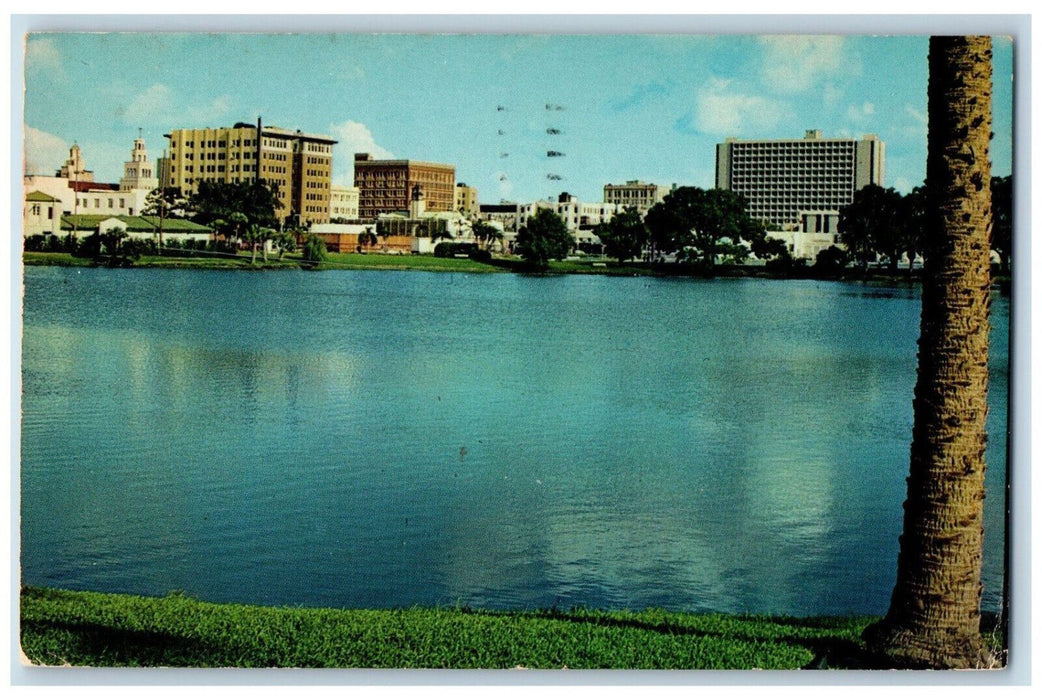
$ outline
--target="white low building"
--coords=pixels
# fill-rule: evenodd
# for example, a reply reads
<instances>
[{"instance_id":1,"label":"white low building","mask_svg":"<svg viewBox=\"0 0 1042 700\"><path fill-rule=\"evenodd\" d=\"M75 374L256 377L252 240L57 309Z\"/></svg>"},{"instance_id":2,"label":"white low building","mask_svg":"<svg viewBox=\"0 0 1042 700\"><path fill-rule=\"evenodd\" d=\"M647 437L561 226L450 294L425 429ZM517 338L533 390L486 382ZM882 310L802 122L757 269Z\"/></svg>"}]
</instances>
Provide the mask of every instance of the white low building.
<instances>
[{"instance_id":1,"label":"white low building","mask_svg":"<svg viewBox=\"0 0 1042 700\"><path fill-rule=\"evenodd\" d=\"M158 180L154 175L155 171L149 161L143 140L139 138L134 141L130 159L124 163L124 175L117 184L95 182L93 171L86 170L81 150L76 143L70 150L70 157L54 176L36 175L23 176L23 191L26 196L31 192L42 192L61 201L61 214L84 215L138 216L144 212L148 195L158 186Z\"/></svg>"},{"instance_id":2,"label":"white low building","mask_svg":"<svg viewBox=\"0 0 1042 700\"><path fill-rule=\"evenodd\" d=\"M339 185L331 185L330 190L330 220L348 220L353 221L359 219L359 188Z\"/></svg>"},{"instance_id":3,"label":"white low building","mask_svg":"<svg viewBox=\"0 0 1042 700\"><path fill-rule=\"evenodd\" d=\"M23 237L35 235L54 235L61 233L62 201L54 196L38 191L32 191L25 195L23 206Z\"/></svg>"},{"instance_id":4,"label":"white low building","mask_svg":"<svg viewBox=\"0 0 1042 700\"><path fill-rule=\"evenodd\" d=\"M601 244L600 239L592 232L597 225L609 223L621 209L619 205L603 202L580 202L577 197L563 192L556 202L541 200L518 206L518 228L525 226L530 218L541 209L548 209L557 214L573 237L576 245L597 246ZM514 235L507 240L512 243Z\"/></svg>"},{"instance_id":5,"label":"white low building","mask_svg":"<svg viewBox=\"0 0 1042 700\"><path fill-rule=\"evenodd\" d=\"M839 212L835 210L800 210L799 215L799 225L785 230L775 230L767 231L767 236L783 241L793 258L814 262L821 251L833 247L844 248L838 239L838 230Z\"/></svg>"}]
</instances>

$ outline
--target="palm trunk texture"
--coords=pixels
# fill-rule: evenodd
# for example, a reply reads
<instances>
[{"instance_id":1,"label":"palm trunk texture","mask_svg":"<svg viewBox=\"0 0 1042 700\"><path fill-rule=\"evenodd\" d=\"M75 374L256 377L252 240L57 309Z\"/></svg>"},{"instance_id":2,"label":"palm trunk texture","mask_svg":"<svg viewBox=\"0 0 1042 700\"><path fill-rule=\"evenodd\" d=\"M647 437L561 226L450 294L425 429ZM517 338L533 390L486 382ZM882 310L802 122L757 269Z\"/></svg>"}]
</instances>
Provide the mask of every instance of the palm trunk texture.
<instances>
[{"instance_id":1,"label":"palm trunk texture","mask_svg":"<svg viewBox=\"0 0 1042 700\"><path fill-rule=\"evenodd\" d=\"M896 582L887 616L864 632L868 647L897 667L928 668L974 668L983 664L980 628L981 583L987 402L991 216L989 143L991 131L991 41L988 37L931 37L929 55L927 186L930 216L923 283L921 326L910 467Z\"/></svg>"}]
</instances>

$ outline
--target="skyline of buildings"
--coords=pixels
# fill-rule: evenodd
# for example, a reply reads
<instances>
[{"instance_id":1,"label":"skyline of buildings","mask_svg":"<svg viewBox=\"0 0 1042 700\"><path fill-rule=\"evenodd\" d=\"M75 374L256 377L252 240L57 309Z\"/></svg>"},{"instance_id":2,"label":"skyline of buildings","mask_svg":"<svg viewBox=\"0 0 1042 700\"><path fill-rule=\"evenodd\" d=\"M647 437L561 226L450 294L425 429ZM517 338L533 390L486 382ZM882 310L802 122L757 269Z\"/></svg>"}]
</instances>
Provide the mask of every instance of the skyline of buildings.
<instances>
[{"instance_id":1,"label":"skyline of buildings","mask_svg":"<svg viewBox=\"0 0 1042 700\"><path fill-rule=\"evenodd\" d=\"M603 185L603 202L588 202L569 192L528 202L481 204L478 189L456 181L455 165L407 159L377 159L366 153L354 153L355 182L351 187L331 184L333 139L274 126L264 127L259 117L256 126L243 122L215 129L175 129L166 134L170 152L157 160L157 168L168 185L191 195L203 181L240 182L262 179L275 184L281 202L276 214L284 222L299 214L302 223L345 226L371 223L390 215L416 221L435 214L490 221L507 233L517 232L540 209L550 209L562 219L578 245L599 243L591 230L630 206L643 216L677 187L634 180ZM852 201L854 191L868 184L883 184L886 146L875 135L853 138L824 138L820 129L806 130L802 139L727 139L716 146L716 186L743 194L748 202L747 211L755 219L769 221L773 236L782 239L796 257L814 258L817 252L836 243L839 209ZM42 211L50 206L41 194L66 202L61 190L74 191L73 212L130 216L143 210L145 198L156 183L142 137L136 138L119 185L93 182L93 172L87 170L82 150L76 143L55 178L25 178L26 231L48 225ZM117 189L133 196L131 203L110 193Z\"/></svg>"},{"instance_id":2,"label":"skyline of buildings","mask_svg":"<svg viewBox=\"0 0 1042 700\"><path fill-rule=\"evenodd\" d=\"M266 138L258 142L256 126L240 122L235 127L211 129L176 129L165 135L171 144L170 153L156 160L156 170L162 172L168 185L191 195L203 180L236 182L262 175L276 183L282 204L277 215L284 218L303 209L303 219L326 224L330 218L372 219L380 214L409 211L414 186L419 184L427 211L453 211L477 216L488 201L480 201L478 189L456 181L454 165L410 159L377 159L366 153L355 153L356 180L351 186L331 183L332 158L328 149L336 140L278 127L263 127ZM850 202L853 192L869 184L884 185L885 144L872 133L859 139L823 137L821 130L806 130L802 139L743 139L730 137L716 146L716 186L745 195L752 217L770 222L780 229L799 223L803 211L833 211ZM688 183L666 185L629 179L622 184L605 183L601 203L615 205L617 210L633 207L643 215L671 191ZM125 162L119 189L148 188L155 182L142 137L135 140L130 160ZM74 188L93 181L94 173L86 169L81 148L76 143L55 177L67 177ZM332 191L337 191L337 211L332 204ZM567 192L560 192L576 201L583 198ZM556 195L531 201L555 201ZM500 199L499 204L518 203Z\"/></svg>"}]
</instances>

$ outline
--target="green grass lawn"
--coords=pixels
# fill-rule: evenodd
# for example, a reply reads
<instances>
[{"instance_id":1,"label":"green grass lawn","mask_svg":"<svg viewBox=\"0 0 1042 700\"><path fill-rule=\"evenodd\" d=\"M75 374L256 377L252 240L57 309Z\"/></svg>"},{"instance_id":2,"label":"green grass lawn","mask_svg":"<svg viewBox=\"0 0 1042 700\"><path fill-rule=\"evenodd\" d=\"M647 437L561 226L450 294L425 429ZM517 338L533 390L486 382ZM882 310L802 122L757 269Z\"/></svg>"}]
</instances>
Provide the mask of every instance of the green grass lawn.
<instances>
[{"instance_id":1,"label":"green grass lawn","mask_svg":"<svg viewBox=\"0 0 1042 700\"><path fill-rule=\"evenodd\" d=\"M79 258L66 253L23 252L23 264L28 265L53 266L88 267L93 265L93 261L85 258Z\"/></svg>"},{"instance_id":2,"label":"green grass lawn","mask_svg":"<svg viewBox=\"0 0 1042 700\"><path fill-rule=\"evenodd\" d=\"M391 254L367 253L330 253L318 269L368 269L391 270L413 270L459 272L494 272L501 271L500 267L464 258L442 258L431 255Z\"/></svg>"},{"instance_id":3,"label":"green grass lawn","mask_svg":"<svg viewBox=\"0 0 1042 700\"><path fill-rule=\"evenodd\" d=\"M871 618L782 618L675 613L659 611L629 612L568 611L496 612L438 608L415 608L396 610L352 610L266 607L206 603L178 594L155 598L26 587L21 592L21 647L28 658L40 665L295 668L610 669L796 669L806 667L859 667L859 634Z\"/></svg>"}]
</instances>

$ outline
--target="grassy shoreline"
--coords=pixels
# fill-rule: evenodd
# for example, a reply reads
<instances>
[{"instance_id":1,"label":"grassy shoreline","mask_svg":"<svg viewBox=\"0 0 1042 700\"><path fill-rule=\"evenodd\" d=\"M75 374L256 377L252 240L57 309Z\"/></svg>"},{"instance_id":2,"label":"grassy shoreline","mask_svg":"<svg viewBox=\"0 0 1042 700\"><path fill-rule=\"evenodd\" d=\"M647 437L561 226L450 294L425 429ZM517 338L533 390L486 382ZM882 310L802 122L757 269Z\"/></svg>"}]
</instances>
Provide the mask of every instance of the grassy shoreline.
<instances>
[{"instance_id":1,"label":"grassy shoreline","mask_svg":"<svg viewBox=\"0 0 1042 700\"><path fill-rule=\"evenodd\" d=\"M721 670L828 668L872 668L861 651L860 632L874 617L827 617L805 618L642 611L547 610L522 612L483 611L466 608L415 608L388 610L358 610L275 607L205 603L181 594L151 597L26 587L21 590L21 647L33 664L48 666L250 668L632 669Z\"/></svg>"},{"instance_id":2,"label":"grassy shoreline","mask_svg":"<svg viewBox=\"0 0 1042 700\"><path fill-rule=\"evenodd\" d=\"M266 263L260 256L254 263L248 253L234 256L178 257L143 256L130 266L136 268L153 268L243 270L248 271L313 269L318 271L337 270L378 270L477 273L532 273L519 258L493 258L490 263L458 258L441 258L430 255L404 255L373 253L330 253L323 262L311 268L296 254L287 255L281 260L271 256ZM797 268L791 271L772 270L762 266L732 265L718 265L710 276L720 278L813 279L824 281L853 281L905 285L919 283L918 270L911 273L903 269L894 274L881 270L872 270L866 275L851 269L841 276L813 276L811 268ZM549 275L578 274L683 278L688 277L705 277L704 273L673 265L630 262L620 264L616 261L597 259L551 261L548 269L540 273ZM66 253L23 252L23 263L28 266L61 266L92 267L97 265L93 260L75 257Z\"/></svg>"}]
</instances>

